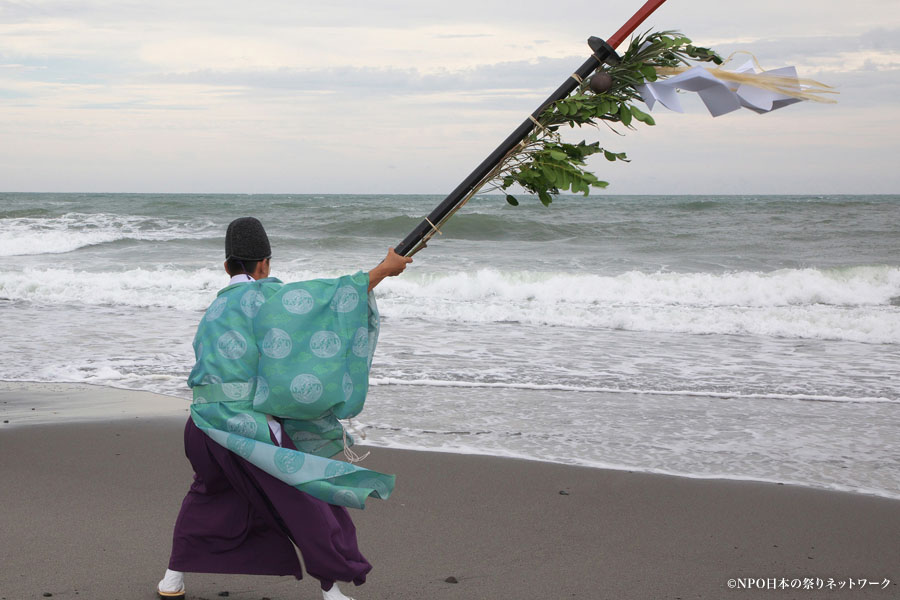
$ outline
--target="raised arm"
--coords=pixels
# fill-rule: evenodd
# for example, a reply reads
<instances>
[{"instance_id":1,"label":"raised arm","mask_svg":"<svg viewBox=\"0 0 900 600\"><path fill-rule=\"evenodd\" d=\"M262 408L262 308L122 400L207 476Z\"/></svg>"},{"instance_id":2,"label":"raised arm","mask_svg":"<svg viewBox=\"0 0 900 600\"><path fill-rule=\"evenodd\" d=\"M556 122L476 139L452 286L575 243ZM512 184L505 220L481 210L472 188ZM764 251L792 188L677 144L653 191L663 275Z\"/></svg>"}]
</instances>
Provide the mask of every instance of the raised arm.
<instances>
[{"instance_id":1,"label":"raised arm","mask_svg":"<svg viewBox=\"0 0 900 600\"><path fill-rule=\"evenodd\" d=\"M413 259L402 256L396 253L393 248L389 248L388 253L385 259L369 272L369 283L368 290L370 291L376 287L384 278L401 274L405 269L407 264L411 263Z\"/></svg>"}]
</instances>

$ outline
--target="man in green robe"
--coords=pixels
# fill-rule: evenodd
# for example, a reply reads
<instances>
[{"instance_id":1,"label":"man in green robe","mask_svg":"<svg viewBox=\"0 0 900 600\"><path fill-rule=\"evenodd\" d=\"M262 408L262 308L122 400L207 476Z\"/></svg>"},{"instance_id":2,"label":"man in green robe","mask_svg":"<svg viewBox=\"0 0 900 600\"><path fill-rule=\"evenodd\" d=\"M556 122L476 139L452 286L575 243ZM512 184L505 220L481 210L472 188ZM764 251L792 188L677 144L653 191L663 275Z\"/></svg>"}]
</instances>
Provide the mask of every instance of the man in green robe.
<instances>
[{"instance_id":1,"label":"man in green robe","mask_svg":"<svg viewBox=\"0 0 900 600\"><path fill-rule=\"evenodd\" d=\"M386 277L399 275L412 260L389 250L387 257L368 273L285 284L269 275L271 247L261 222L246 216L231 222L226 233L226 271L232 278L204 314L194 340L196 362L187 381L193 392L191 415L185 430L185 450L196 474L176 522L169 566L157 589L160 598L184 598L183 572L241 573L302 576L294 545L299 549L309 574L320 580L324 600L346 600L336 584L338 580L361 584L371 567L358 550L353 525L346 508L363 508L367 497L386 499L394 487L394 477L330 458L342 449L352 459L352 440L339 421L359 414L367 394L369 370L378 334L379 318L372 290Z\"/></svg>"}]
</instances>

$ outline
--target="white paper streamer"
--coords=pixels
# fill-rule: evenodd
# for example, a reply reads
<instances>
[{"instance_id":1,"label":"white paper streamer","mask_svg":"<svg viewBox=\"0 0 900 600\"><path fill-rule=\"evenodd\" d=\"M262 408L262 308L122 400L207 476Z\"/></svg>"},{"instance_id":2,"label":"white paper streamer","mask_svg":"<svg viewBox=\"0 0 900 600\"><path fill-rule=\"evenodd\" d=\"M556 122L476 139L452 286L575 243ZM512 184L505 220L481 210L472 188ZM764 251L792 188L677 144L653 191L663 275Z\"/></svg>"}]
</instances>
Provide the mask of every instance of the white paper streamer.
<instances>
[{"instance_id":1,"label":"white paper streamer","mask_svg":"<svg viewBox=\"0 0 900 600\"><path fill-rule=\"evenodd\" d=\"M751 85L747 83L737 84L719 79L712 72L701 66L696 66L686 71L671 77L642 85L636 88L651 111L658 102L674 112L683 112L676 90L696 92L713 117L720 116L744 107L759 113L769 112L800 101L801 99ZM752 61L749 61L733 72L775 76L796 81L796 88L798 92L802 90L795 67L791 66L757 73Z\"/></svg>"}]
</instances>

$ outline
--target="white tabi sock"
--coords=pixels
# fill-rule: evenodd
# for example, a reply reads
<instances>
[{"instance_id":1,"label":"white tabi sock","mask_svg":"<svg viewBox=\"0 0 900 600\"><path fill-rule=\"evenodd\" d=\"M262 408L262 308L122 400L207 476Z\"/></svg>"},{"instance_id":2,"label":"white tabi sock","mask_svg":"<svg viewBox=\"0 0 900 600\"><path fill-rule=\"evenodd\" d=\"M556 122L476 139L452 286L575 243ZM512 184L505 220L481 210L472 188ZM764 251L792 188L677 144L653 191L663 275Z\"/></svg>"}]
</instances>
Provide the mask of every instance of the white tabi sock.
<instances>
[{"instance_id":1,"label":"white tabi sock","mask_svg":"<svg viewBox=\"0 0 900 600\"><path fill-rule=\"evenodd\" d=\"M175 594L184 591L184 576L183 572L175 571L167 569L164 578L158 583L158 592L162 593Z\"/></svg>"},{"instance_id":2,"label":"white tabi sock","mask_svg":"<svg viewBox=\"0 0 900 600\"><path fill-rule=\"evenodd\" d=\"M338 587L336 581L331 588L331 589L327 591L323 590L323 600L355 600L347 596L342 593Z\"/></svg>"}]
</instances>

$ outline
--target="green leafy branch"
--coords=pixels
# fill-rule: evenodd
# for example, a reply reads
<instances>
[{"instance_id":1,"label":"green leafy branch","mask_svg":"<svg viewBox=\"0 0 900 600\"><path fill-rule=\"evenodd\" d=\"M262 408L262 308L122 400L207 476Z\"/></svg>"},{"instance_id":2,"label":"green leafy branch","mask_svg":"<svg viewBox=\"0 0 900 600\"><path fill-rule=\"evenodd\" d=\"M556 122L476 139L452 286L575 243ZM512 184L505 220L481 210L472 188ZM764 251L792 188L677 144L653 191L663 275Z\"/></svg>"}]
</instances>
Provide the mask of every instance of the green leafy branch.
<instances>
[{"instance_id":1,"label":"green leafy branch","mask_svg":"<svg viewBox=\"0 0 900 600\"><path fill-rule=\"evenodd\" d=\"M604 188L608 185L587 169L587 158L601 152L608 161L628 161L626 154L601 147L599 142L587 143L583 140L575 144L563 141L559 132L563 125L573 128L587 125L598 127L602 123L621 136L614 125L634 130L636 121L651 126L655 124L652 117L633 104L641 99L636 87L657 80L656 67L678 67L692 61L722 63L720 56L710 49L693 46L690 39L674 31L646 32L635 37L617 64L599 69L588 79L581 83L569 96L550 105L542 113L532 133L485 178L483 186L506 193L507 202L515 206L520 202L506 190L515 185L537 196L546 207L555 196L564 191L588 195L590 188Z\"/></svg>"}]
</instances>

